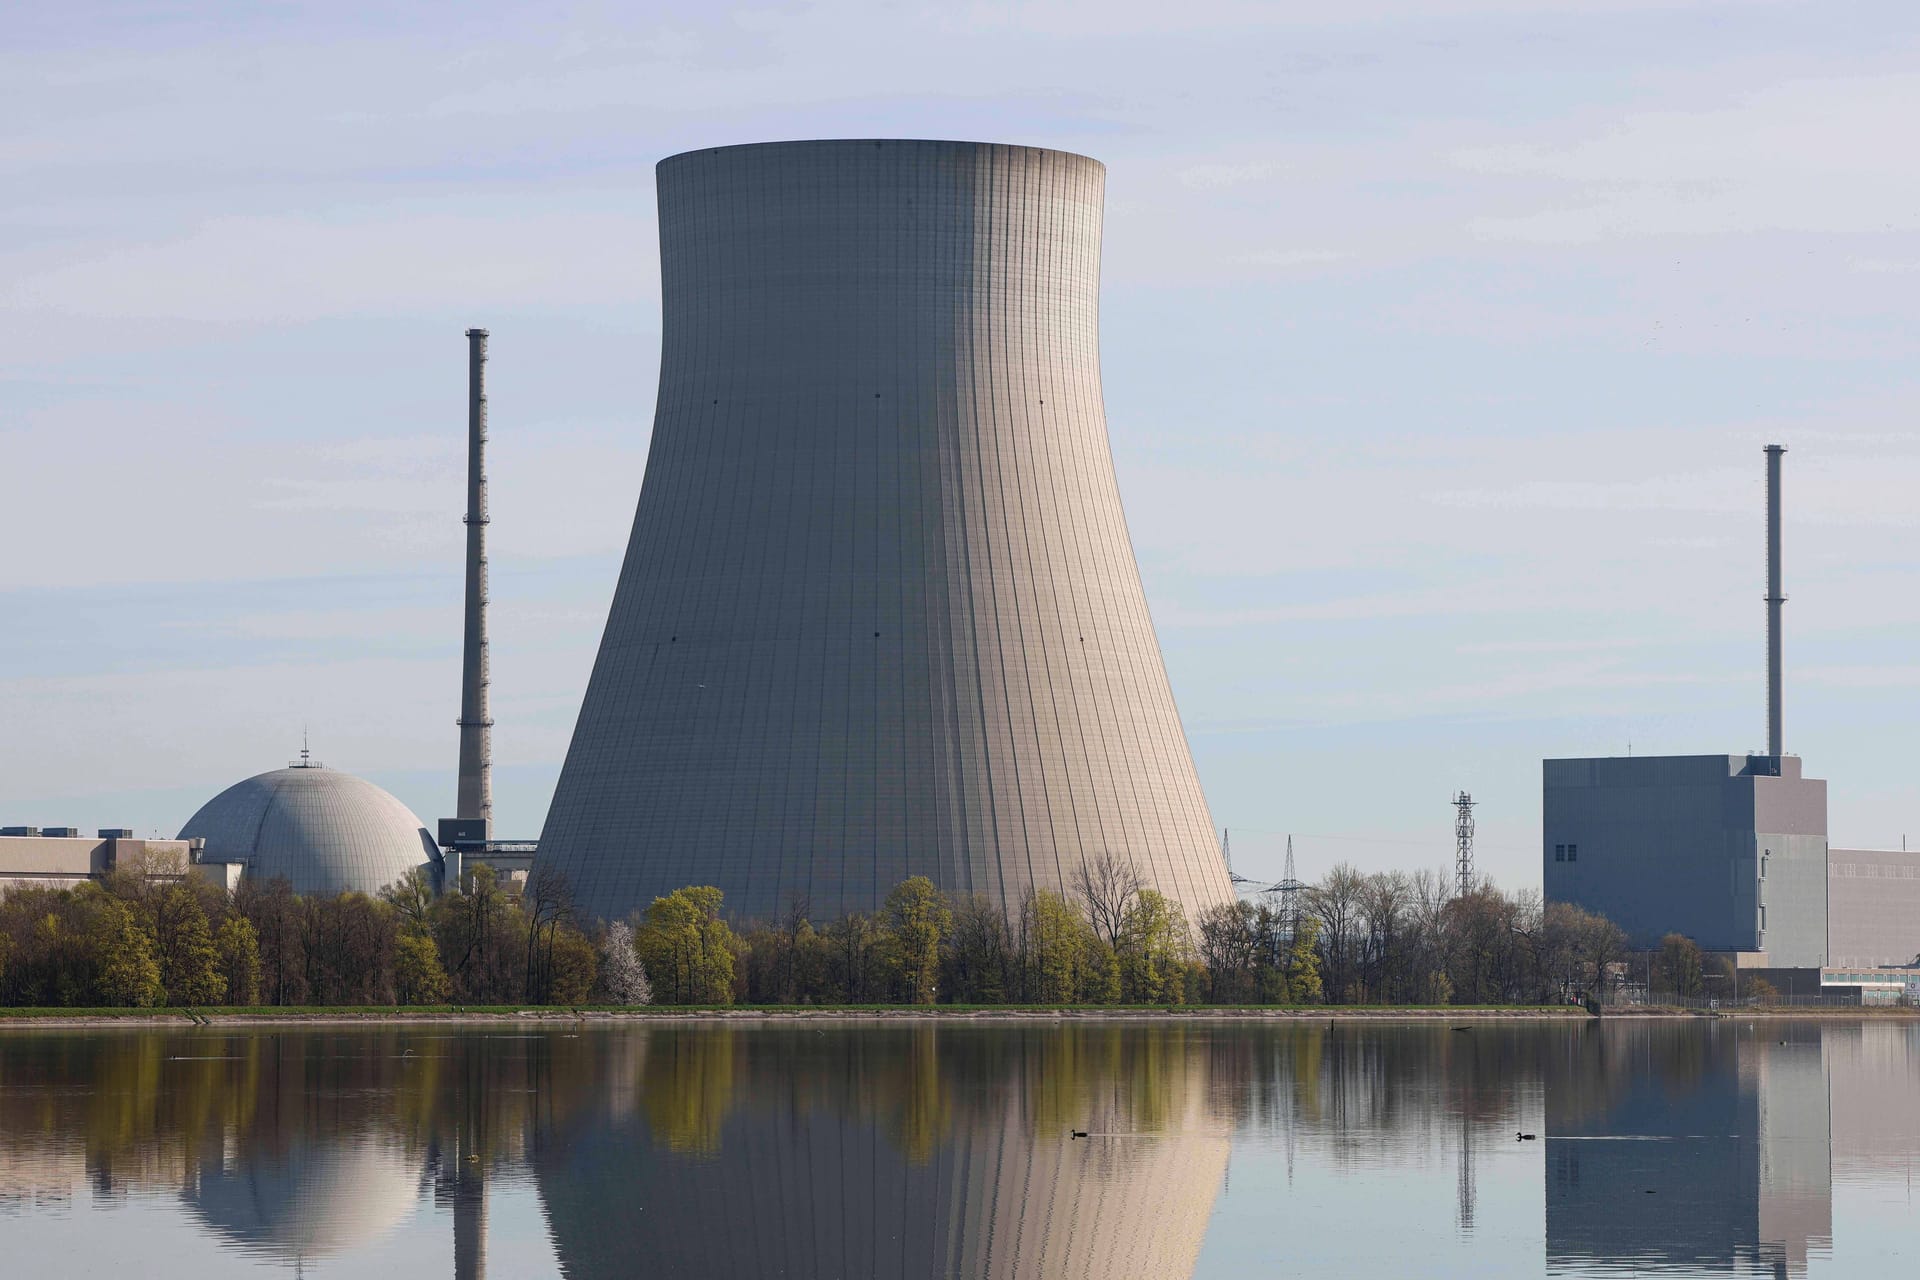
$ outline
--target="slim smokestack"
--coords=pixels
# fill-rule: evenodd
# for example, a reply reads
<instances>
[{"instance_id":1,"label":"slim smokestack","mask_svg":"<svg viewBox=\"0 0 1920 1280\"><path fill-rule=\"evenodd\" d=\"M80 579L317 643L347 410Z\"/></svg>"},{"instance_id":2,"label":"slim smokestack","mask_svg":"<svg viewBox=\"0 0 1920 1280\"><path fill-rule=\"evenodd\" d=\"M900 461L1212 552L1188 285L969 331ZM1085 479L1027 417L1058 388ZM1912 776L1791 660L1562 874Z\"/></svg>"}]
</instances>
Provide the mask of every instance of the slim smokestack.
<instances>
[{"instance_id":1,"label":"slim smokestack","mask_svg":"<svg viewBox=\"0 0 1920 1280\"><path fill-rule=\"evenodd\" d=\"M465 600L457 819L485 821L487 838L491 839L491 730L487 620L486 528L488 524L485 455L487 435L487 403L485 384L488 330L475 328L465 331L469 342L469 453Z\"/></svg>"},{"instance_id":2,"label":"slim smokestack","mask_svg":"<svg viewBox=\"0 0 1920 1280\"><path fill-rule=\"evenodd\" d=\"M1777 444L1766 446L1767 462L1767 556L1768 592L1766 597L1768 625L1768 754L1777 763L1783 754L1782 705L1782 606L1786 598L1782 592L1780 483L1781 479L1781 459L1786 447Z\"/></svg>"}]
</instances>

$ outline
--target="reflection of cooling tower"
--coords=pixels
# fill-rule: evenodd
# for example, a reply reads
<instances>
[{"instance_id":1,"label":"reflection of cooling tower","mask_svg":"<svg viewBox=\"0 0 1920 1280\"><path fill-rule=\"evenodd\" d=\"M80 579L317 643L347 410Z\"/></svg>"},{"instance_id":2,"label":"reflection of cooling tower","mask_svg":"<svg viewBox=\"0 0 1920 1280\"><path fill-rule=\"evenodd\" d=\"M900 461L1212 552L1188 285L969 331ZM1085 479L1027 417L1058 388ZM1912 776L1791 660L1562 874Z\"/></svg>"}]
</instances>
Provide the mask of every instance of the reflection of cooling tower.
<instances>
[{"instance_id":1,"label":"reflection of cooling tower","mask_svg":"<svg viewBox=\"0 0 1920 1280\"><path fill-rule=\"evenodd\" d=\"M645 483L606 631L540 846L542 862L568 874L581 904L597 915L621 915L682 884L716 884L735 913L766 918L801 900L819 917L875 907L894 883L914 874L1015 907L1030 886L1064 888L1083 859L1106 852L1135 859L1148 882L1195 912L1231 894L1160 656L1128 537L1106 437L1098 364L1097 305L1104 166L1084 157L1030 148L951 142L833 141L732 147L677 155L658 166L664 327L659 396Z\"/></svg>"},{"instance_id":2,"label":"reflection of cooling tower","mask_svg":"<svg viewBox=\"0 0 1920 1280\"><path fill-rule=\"evenodd\" d=\"M966 1277L970 1280L1174 1280L1192 1276L1227 1166L1231 1140L1225 1123L1209 1115L1206 1058L1190 1047L1160 1058L1158 1078L1116 1048L1122 1040L1141 1046L1163 1030L1112 1032L1078 1058L1058 1053L1076 1032L1035 1034L1002 1058L968 1056L966 1032L925 1034L920 1057L901 1051L905 1037L887 1030L755 1030L723 1044L730 1031L704 1027L690 1032L616 1031L617 1036L645 1035L647 1112L622 1119L589 1107L535 1144L534 1168L560 1271L577 1278L646 1273L679 1277L785 1276L805 1280L860 1276ZM1047 1088L1054 1088L1096 1137L1076 1141L1045 1112ZM1164 1089L1164 1108L1148 1123L1141 1098ZM620 1049L583 1041L618 1064ZM600 1089L617 1088L614 1071L601 1070Z\"/></svg>"},{"instance_id":3,"label":"reflection of cooling tower","mask_svg":"<svg viewBox=\"0 0 1920 1280\"><path fill-rule=\"evenodd\" d=\"M1191 1276L1228 1160L1227 1134L1111 1140L1104 1152L1059 1133L1036 1137L1010 1116L993 1129L959 1135L919 1165L907 1160L876 1127L813 1111L724 1132L718 1152L700 1160L670 1160L631 1128L582 1133L539 1176L542 1198L561 1272L574 1278L628 1274L641 1259L655 1274L688 1277L790 1276L808 1280L855 1276L969 1277L979 1280L1173 1280Z\"/></svg>"}]
</instances>

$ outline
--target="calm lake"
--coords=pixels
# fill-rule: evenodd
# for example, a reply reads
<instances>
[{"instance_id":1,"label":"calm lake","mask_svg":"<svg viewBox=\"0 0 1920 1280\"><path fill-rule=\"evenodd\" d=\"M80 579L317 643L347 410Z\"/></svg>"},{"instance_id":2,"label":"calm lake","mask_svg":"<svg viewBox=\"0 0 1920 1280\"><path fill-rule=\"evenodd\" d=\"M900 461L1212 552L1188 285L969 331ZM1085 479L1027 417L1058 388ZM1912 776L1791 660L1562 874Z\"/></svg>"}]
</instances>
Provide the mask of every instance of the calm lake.
<instances>
[{"instance_id":1,"label":"calm lake","mask_svg":"<svg viewBox=\"0 0 1920 1280\"><path fill-rule=\"evenodd\" d=\"M1486 1276L1682 1274L1895 1277L1920 1275L1920 1024L1894 1021L1746 1021L1476 1022L1463 1031L1428 1022L789 1023L335 1029L0 1031L0 1275L208 1278L278 1271L347 1276L1001 1277Z\"/></svg>"}]
</instances>

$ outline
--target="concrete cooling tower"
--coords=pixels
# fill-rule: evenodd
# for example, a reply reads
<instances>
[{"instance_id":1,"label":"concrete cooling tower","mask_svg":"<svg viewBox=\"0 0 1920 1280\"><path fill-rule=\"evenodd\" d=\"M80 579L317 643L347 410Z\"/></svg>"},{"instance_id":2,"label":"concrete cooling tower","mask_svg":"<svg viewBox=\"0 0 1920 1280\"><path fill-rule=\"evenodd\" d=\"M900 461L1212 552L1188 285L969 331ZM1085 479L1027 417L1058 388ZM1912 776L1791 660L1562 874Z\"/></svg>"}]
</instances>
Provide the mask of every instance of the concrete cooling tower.
<instances>
[{"instance_id":1,"label":"concrete cooling tower","mask_svg":"<svg viewBox=\"0 0 1920 1280\"><path fill-rule=\"evenodd\" d=\"M586 912L617 918L684 884L717 885L733 917L769 918L800 904L817 920L877 907L895 883L915 874L1016 910L1031 887L1067 889L1077 866L1106 852L1134 862L1146 882L1196 913L1232 894L1156 641L1117 490L1102 406L1097 323L1104 166L1086 157L1033 148L957 142L862 140L734 146L675 155L658 165L663 309L662 361L653 437L635 522L601 647L539 848L541 864L565 872Z\"/></svg>"}]
</instances>

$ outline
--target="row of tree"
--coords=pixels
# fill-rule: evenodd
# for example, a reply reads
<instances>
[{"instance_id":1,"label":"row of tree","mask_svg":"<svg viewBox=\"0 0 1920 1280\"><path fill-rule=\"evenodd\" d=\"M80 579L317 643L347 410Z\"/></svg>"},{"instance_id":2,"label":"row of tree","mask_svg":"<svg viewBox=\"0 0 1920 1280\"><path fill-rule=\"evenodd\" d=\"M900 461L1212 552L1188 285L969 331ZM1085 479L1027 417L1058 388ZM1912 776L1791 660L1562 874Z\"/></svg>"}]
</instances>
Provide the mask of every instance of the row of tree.
<instances>
[{"instance_id":1,"label":"row of tree","mask_svg":"<svg viewBox=\"0 0 1920 1280\"><path fill-rule=\"evenodd\" d=\"M945 895L923 876L898 884L880 910L816 923L798 900L778 920L731 928L720 889L692 885L658 899L632 920L588 931L561 876L537 868L517 899L482 865L463 890L439 895L423 870L376 895L295 896L284 882L248 883L229 895L154 857L74 889L11 888L0 901L0 1002L13 1005L95 1006L541 1004L1187 1004L1192 1003L1499 1004L1574 1001L1632 969L1624 933L1607 920L1528 892L1508 896L1489 883L1463 896L1434 874L1363 873L1343 864L1293 899L1217 904L1189 922L1179 904L1150 888L1130 861L1111 855L1091 859L1063 890L1036 889L1011 913L986 897ZM1677 937L1644 963L1657 988L1696 994L1715 962Z\"/></svg>"},{"instance_id":2,"label":"row of tree","mask_svg":"<svg viewBox=\"0 0 1920 1280\"><path fill-rule=\"evenodd\" d=\"M296 896L285 881L244 881L232 894L189 874L175 857L151 855L130 861L100 881L62 889L14 885L0 899L0 1003L12 1006L123 1007L175 1006L583 1003L603 993L597 948L564 910L532 911L544 901L514 902L488 868L477 868L467 891L438 895L425 871L408 876L373 898L360 893Z\"/></svg>"}]
</instances>

